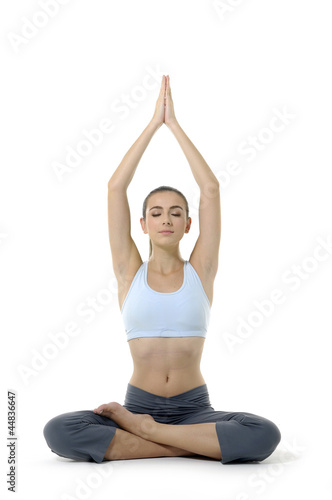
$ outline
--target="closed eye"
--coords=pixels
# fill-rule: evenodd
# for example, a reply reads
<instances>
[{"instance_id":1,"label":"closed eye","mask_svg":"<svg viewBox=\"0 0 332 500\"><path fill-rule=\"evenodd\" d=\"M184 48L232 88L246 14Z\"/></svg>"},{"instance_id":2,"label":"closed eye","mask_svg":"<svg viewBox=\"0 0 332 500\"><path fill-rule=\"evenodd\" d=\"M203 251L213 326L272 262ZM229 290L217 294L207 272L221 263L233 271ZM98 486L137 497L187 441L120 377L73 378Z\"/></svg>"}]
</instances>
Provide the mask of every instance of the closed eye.
<instances>
[{"instance_id":1,"label":"closed eye","mask_svg":"<svg viewBox=\"0 0 332 500\"><path fill-rule=\"evenodd\" d=\"M152 214L153 217L156 217L162 215L160 214ZM181 214L171 214L174 216L179 216L180 218Z\"/></svg>"}]
</instances>

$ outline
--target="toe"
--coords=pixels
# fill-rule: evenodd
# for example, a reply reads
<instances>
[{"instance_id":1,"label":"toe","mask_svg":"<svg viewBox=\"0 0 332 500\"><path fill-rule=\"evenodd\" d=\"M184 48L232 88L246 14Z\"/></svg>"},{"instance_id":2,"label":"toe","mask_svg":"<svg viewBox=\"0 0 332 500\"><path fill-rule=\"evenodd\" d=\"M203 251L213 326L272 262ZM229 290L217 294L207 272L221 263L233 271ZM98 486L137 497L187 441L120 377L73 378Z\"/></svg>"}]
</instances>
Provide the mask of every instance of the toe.
<instances>
[{"instance_id":1,"label":"toe","mask_svg":"<svg viewBox=\"0 0 332 500\"><path fill-rule=\"evenodd\" d=\"M104 404L102 405L101 405L93 410L95 414L96 413L102 413L106 405Z\"/></svg>"}]
</instances>

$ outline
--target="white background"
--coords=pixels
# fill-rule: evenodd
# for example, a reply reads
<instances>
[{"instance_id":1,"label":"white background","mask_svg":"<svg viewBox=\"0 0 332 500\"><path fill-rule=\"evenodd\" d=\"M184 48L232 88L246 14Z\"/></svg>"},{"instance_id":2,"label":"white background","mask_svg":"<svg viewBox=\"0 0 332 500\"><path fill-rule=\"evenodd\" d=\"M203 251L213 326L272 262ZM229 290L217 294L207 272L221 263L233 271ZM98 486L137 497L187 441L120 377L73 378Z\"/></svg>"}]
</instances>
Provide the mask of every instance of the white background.
<instances>
[{"instance_id":1,"label":"white background","mask_svg":"<svg viewBox=\"0 0 332 500\"><path fill-rule=\"evenodd\" d=\"M1 3L1 138L0 245L1 279L1 494L13 498L7 490L7 389L17 393L17 499L116 498L199 498L243 500L293 498L326 498L331 489L328 395L331 286L331 140L330 5L328 1L251 0L219 2L219 9L212 0L62 1L55 12L54 2L20 1ZM107 229L107 182L125 154L152 118L163 72L170 75L176 118L221 182L222 235L210 324L201 366L214 409L257 413L276 422L283 436L278 449L261 464L223 465L217 461L176 458L145 459L102 463L80 463L60 458L48 449L41 430L51 417L69 411L88 409L109 401L122 402L133 367L118 304ZM145 196L155 187L166 184L180 189L187 197L193 222L190 233L181 240L182 258L188 259L198 235L198 187L177 141L165 125L158 130L144 154L128 190L132 235L144 261L148 258L148 236L143 234L139 221ZM76 166L59 175L54 164L65 164L69 148L77 148L86 131L98 128L102 119L109 119L114 127L86 156L78 158ZM239 322L257 317L257 302L268 301L276 288L283 300L245 336L237 333ZM64 331L72 321L78 328L65 347L56 349L50 335ZM259 142L252 155L243 153L251 136ZM228 174L230 162L236 162L238 175ZM99 311L83 315L90 308L93 297ZM272 121L278 112L288 119ZM274 132L271 122L281 129Z\"/></svg>"}]
</instances>

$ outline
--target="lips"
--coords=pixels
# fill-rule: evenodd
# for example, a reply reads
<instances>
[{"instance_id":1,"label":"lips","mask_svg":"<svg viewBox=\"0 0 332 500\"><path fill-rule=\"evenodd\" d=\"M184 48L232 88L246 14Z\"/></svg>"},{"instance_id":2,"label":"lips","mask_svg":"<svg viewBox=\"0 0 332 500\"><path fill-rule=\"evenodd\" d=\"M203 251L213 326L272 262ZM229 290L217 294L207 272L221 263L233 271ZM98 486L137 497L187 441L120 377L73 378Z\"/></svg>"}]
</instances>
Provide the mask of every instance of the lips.
<instances>
[{"instance_id":1,"label":"lips","mask_svg":"<svg viewBox=\"0 0 332 500\"><path fill-rule=\"evenodd\" d=\"M174 232L172 231L162 231L159 233L164 234L170 234Z\"/></svg>"}]
</instances>

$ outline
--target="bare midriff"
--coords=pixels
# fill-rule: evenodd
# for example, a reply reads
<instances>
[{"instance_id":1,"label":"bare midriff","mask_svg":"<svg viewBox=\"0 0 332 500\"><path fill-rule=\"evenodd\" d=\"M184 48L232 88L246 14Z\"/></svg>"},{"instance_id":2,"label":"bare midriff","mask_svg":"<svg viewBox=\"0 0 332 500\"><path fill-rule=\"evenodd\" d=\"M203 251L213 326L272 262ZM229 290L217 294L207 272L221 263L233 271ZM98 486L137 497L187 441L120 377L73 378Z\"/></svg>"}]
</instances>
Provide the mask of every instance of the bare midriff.
<instances>
[{"instance_id":1,"label":"bare midriff","mask_svg":"<svg viewBox=\"0 0 332 500\"><path fill-rule=\"evenodd\" d=\"M162 338L158 337L142 337L137 339L133 339L128 342L133 360L134 364L134 370L129 383L134 386L154 394L164 397L171 397L182 393L206 383L200 371L200 364L205 338L203 337L166 337Z\"/></svg>"}]
</instances>

